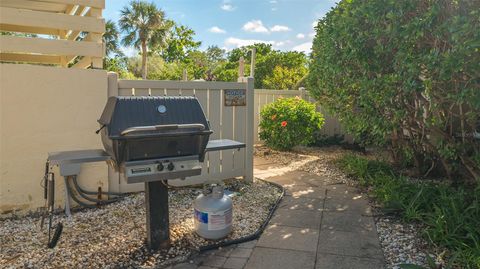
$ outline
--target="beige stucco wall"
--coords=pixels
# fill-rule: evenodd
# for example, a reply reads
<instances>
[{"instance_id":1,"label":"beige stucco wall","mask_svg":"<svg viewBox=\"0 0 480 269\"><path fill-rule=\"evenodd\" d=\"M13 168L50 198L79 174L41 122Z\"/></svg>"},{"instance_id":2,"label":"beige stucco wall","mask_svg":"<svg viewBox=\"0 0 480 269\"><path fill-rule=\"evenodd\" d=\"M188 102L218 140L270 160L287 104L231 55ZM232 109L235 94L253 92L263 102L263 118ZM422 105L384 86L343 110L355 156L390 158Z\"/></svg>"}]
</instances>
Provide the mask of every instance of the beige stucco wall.
<instances>
[{"instance_id":1,"label":"beige stucco wall","mask_svg":"<svg viewBox=\"0 0 480 269\"><path fill-rule=\"evenodd\" d=\"M103 70L91 70L73 69L16 64L0 64L0 216L14 211L22 213L43 206L43 190L40 186L40 182L43 176L46 157L48 152L67 150L102 148L100 137L94 132L98 127L97 121L107 100L107 73ZM83 166L79 181L83 187L94 190L101 186L105 191L108 187L107 168L105 163L97 163ZM63 202L63 179L56 173L56 188L57 206Z\"/></svg>"}]
</instances>

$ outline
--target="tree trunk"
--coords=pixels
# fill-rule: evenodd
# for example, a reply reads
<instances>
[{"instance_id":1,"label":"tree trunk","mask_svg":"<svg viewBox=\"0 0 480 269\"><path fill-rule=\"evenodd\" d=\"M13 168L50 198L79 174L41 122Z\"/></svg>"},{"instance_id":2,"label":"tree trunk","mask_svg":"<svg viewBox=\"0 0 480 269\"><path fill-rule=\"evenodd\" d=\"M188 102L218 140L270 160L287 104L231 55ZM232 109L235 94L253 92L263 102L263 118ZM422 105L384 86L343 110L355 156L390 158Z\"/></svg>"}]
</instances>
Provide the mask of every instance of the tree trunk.
<instances>
[{"instance_id":1,"label":"tree trunk","mask_svg":"<svg viewBox=\"0 0 480 269\"><path fill-rule=\"evenodd\" d=\"M144 40L142 43L142 79L144 79L144 81L147 77L147 48L146 43Z\"/></svg>"}]
</instances>

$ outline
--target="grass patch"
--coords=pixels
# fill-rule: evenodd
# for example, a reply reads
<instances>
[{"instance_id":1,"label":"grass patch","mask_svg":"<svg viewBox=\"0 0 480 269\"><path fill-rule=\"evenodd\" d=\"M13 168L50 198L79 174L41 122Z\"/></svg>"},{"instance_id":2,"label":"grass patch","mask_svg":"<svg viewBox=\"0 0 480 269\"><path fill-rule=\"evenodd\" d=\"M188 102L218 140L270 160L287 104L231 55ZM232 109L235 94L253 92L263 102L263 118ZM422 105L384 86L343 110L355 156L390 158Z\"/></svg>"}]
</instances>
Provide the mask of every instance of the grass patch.
<instances>
[{"instance_id":1,"label":"grass patch","mask_svg":"<svg viewBox=\"0 0 480 269\"><path fill-rule=\"evenodd\" d=\"M425 225L423 234L427 240L436 246L443 247L449 250L450 263L456 267L474 269L480 268L480 186L475 187L467 186L452 186L445 183L421 182L414 182L396 173L388 163L376 160L371 160L351 154L339 159L339 166L349 175L356 179L361 186L368 187L370 193L376 201L380 203L385 212L397 214L406 221L417 221Z\"/></svg>"}]
</instances>

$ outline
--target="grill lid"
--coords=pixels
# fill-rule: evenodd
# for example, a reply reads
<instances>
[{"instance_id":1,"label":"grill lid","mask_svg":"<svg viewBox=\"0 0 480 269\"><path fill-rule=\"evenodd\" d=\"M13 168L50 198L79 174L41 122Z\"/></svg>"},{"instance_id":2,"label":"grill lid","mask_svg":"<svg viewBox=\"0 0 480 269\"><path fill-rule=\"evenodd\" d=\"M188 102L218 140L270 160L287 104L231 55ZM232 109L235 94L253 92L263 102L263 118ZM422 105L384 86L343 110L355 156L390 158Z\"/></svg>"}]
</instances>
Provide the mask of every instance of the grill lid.
<instances>
[{"instance_id":1,"label":"grill lid","mask_svg":"<svg viewBox=\"0 0 480 269\"><path fill-rule=\"evenodd\" d=\"M120 97L110 97L98 122L108 130L109 137L120 137L122 132L129 128L146 126L190 124L203 124L206 132L210 130L207 120L200 104L195 97L185 96L170 96L126 97ZM166 127L166 132L171 131ZM175 130L178 132L183 130Z\"/></svg>"}]
</instances>

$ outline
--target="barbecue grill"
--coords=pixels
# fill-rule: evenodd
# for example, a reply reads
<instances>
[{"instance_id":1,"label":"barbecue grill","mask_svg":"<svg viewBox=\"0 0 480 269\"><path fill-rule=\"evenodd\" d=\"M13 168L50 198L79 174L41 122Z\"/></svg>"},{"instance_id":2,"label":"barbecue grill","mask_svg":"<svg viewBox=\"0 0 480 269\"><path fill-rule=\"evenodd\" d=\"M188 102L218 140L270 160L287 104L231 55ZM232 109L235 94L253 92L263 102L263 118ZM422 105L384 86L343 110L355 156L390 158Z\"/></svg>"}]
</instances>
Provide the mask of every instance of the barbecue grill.
<instances>
[{"instance_id":1,"label":"barbecue grill","mask_svg":"<svg viewBox=\"0 0 480 269\"><path fill-rule=\"evenodd\" d=\"M110 97L99 120L101 137L105 150L111 157L110 164L118 171L125 174L127 183L145 182L146 207L147 211L147 242L151 250L169 246L168 209L168 193L167 180L176 180L201 174L202 165L206 152L230 149L237 149L245 147L244 143L225 139L209 141L209 137L213 132L198 100L194 97L176 96L150 96L146 97Z\"/></svg>"}]
</instances>

